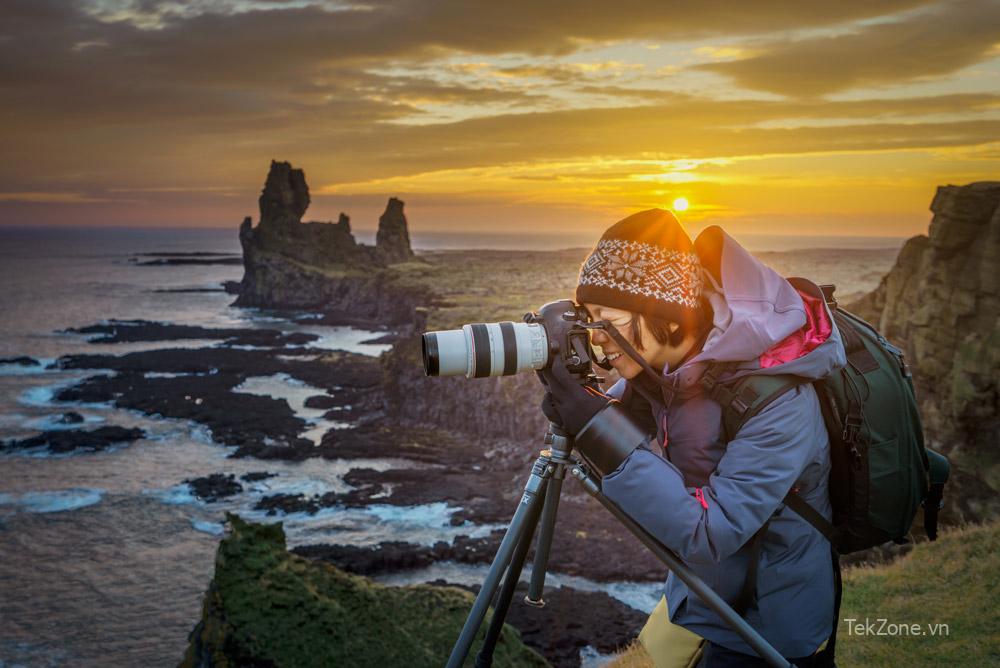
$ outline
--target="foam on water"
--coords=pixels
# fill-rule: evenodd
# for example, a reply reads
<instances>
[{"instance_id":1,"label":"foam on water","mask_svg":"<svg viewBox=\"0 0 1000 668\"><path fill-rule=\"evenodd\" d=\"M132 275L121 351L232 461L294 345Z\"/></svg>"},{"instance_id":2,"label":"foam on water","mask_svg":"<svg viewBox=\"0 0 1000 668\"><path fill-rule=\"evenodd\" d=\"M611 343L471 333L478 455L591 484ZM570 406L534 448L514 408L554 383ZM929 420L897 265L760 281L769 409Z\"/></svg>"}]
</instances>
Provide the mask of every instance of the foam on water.
<instances>
[{"instance_id":1,"label":"foam on water","mask_svg":"<svg viewBox=\"0 0 1000 668\"><path fill-rule=\"evenodd\" d=\"M105 490L99 489L65 489L67 490L25 492L19 495L9 494L0 494L0 506L13 506L27 512L38 513L48 513L68 511L74 510L99 503Z\"/></svg>"},{"instance_id":2,"label":"foam on water","mask_svg":"<svg viewBox=\"0 0 1000 668\"><path fill-rule=\"evenodd\" d=\"M365 341L380 337L386 333L376 332L342 326L301 325L296 330L304 333L315 334L321 338L302 347L319 348L333 350L341 350L376 357L392 348L392 344L384 344L362 343Z\"/></svg>"},{"instance_id":3,"label":"foam on water","mask_svg":"<svg viewBox=\"0 0 1000 668\"><path fill-rule=\"evenodd\" d=\"M224 532L224 525L219 522L192 519L191 524L194 529L200 532L215 536L221 536Z\"/></svg>"},{"instance_id":4,"label":"foam on water","mask_svg":"<svg viewBox=\"0 0 1000 668\"><path fill-rule=\"evenodd\" d=\"M144 490L144 493L155 498L168 505L185 505L192 504L196 505L204 503L200 499L193 494L190 486L186 483L182 483L163 490Z\"/></svg>"},{"instance_id":5,"label":"foam on water","mask_svg":"<svg viewBox=\"0 0 1000 668\"><path fill-rule=\"evenodd\" d=\"M60 421L62 417L63 413L57 413L30 420L23 422L24 426L43 431L69 430L83 428L87 426L105 422L105 418L97 415L87 414L82 416L84 422L76 423L65 423Z\"/></svg>"},{"instance_id":6,"label":"foam on water","mask_svg":"<svg viewBox=\"0 0 1000 668\"><path fill-rule=\"evenodd\" d=\"M663 594L663 585L659 583L627 582L601 583L586 578L550 571L546 572L546 587L565 587L588 592L602 592L632 608L648 614L654 609ZM482 584L488 572L488 566L463 564L450 561L436 563L424 568L410 570L377 576L374 579L385 584L397 586L429 582L440 579L457 584L468 585ZM530 563L524 566L520 579L525 582L530 581L532 567Z\"/></svg>"},{"instance_id":7,"label":"foam on water","mask_svg":"<svg viewBox=\"0 0 1000 668\"><path fill-rule=\"evenodd\" d=\"M178 378L198 376L216 375L219 370L213 367L209 372L182 373L174 372L146 372L143 374L145 378L149 379L158 378Z\"/></svg>"},{"instance_id":8,"label":"foam on water","mask_svg":"<svg viewBox=\"0 0 1000 668\"><path fill-rule=\"evenodd\" d=\"M5 376L17 376L36 375L44 373L49 370L47 367L55 362L55 358L36 358L40 364L28 366L8 363L0 364L0 375Z\"/></svg>"},{"instance_id":9,"label":"foam on water","mask_svg":"<svg viewBox=\"0 0 1000 668\"><path fill-rule=\"evenodd\" d=\"M282 514L278 517L282 520L288 541L291 546L320 543L366 547L393 540L429 546L441 541L452 542L457 536L484 537L504 525L475 525L468 522L453 526L449 521L451 514L460 511L460 507L449 507L442 503L406 507L375 505L359 508L332 507L323 509L312 515L301 513ZM246 519L259 522L273 522L277 518L262 511L254 511L245 515Z\"/></svg>"},{"instance_id":10,"label":"foam on water","mask_svg":"<svg viewBox=\"0 0 1000 668\"><path fill-rule=\"evenodd\" d=\"M62 380L56 383L29 388L21 393L18 398L18 403L26 406L51 408L57 407L108 408L112 406L112 402L77 402L73 401L57 402L54 397L61 391L79 382L79 377L66 380ZM110 371L89 373L86 376L111 375Z\"/></svg>"}]
</instances>

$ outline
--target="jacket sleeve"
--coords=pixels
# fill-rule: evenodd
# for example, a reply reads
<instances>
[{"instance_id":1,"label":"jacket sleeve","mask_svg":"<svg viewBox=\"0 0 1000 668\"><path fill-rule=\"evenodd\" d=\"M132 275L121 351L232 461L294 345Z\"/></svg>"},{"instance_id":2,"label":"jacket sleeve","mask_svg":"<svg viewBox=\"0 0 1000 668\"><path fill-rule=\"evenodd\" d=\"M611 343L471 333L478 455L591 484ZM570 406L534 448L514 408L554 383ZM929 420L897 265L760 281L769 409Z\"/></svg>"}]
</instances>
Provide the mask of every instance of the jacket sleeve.
<instances>
[{"instance_id":1,"label":"jacket sleeve","mask_svg":"<svg viewBox=\"0 0 1000 668\"><path fill-rule=\"evenodd\" d=\"M602 479L602 492L686 562L693 563L716 563L736 552L775 511L804 469L828 438L819 413L819 406L815 391L809 384L790 391L748 421L728 445L707 485L700 490L700 499L686 490L683 475L672 463L643 448L638 448L613 472Z\"/></svg>"}]
</instances>

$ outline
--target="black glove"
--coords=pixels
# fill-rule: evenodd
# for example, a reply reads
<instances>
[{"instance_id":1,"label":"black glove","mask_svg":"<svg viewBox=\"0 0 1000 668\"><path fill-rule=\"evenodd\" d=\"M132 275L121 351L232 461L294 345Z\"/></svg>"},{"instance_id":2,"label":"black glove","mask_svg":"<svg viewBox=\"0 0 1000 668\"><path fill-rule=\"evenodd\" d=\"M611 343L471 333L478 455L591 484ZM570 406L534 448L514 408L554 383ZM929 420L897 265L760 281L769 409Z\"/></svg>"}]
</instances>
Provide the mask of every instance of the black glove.
<instances>
[{"instance_id":1,"label":"black glove","mask_svg":"<svg viewBox=\"0 0 1000 668\"><path fill-rule=\"evenodd\" d=\"M551 422L560 426L571 435L575 435L601 410L613 399L591 385L581 385L578 379L571 374L559 360L555 360L551 367L537 372L548 390L542 402L541 410Z\"/></svg>"}]
</instances>

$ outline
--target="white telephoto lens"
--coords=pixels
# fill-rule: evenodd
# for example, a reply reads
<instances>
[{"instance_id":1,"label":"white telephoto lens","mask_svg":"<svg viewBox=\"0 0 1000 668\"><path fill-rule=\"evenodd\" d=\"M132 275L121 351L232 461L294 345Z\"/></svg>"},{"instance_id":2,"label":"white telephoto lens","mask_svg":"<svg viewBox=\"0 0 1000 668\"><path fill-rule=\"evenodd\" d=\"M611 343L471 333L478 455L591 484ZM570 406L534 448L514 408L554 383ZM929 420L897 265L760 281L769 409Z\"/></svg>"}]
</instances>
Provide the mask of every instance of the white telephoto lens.
<instances>
[{"instance_id":1,"label":"white telephoto lens","mask_svg":"<svg viewBox=\"0 0 1000 668\"><path fill-rule=\"evenodd\" d=\"M546 333L541 324L502 322L498 323L479 323L466 325L460 330L446 330L426 333L423 337L424 364L427 375L464 375L469 378L476 378L515 374L522 371L544 368L548 360L548 347Z\"/></svg>"}]
</instances>

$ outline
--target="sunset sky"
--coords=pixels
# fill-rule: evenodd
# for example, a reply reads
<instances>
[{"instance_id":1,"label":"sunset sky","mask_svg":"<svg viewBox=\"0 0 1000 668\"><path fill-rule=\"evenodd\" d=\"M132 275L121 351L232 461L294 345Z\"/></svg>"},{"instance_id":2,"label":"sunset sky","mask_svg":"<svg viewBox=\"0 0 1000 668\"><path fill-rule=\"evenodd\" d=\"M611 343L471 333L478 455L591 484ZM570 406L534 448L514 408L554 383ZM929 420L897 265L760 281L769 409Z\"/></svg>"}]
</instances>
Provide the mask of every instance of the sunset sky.
<instances>
[{"instance_id":1,"label":"sunset sky","mask_svg":"<svg viewBox=\"0 0 1000 668\"><path fill-rule=\"evenodd\" d=\"M346 211L356 229L372 229L389 195L404 199L412 231L598 232L626 214L686 198L691 207L679 215L693 230L715 222L736 233L906 236L926 231L935 186L1000 178L1000 1L885 0L709 2L579 2L422 0L338 2L231 0L160 1L156 0L4 0L0 28L0 225L106 225L236 227L244 215L257 215L256 201L272 157L303 168L314 198L306 219L329 220Z\"/></svg>"}]
</instances>

